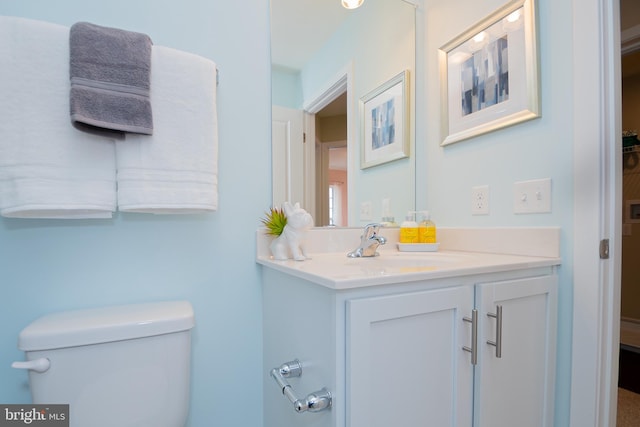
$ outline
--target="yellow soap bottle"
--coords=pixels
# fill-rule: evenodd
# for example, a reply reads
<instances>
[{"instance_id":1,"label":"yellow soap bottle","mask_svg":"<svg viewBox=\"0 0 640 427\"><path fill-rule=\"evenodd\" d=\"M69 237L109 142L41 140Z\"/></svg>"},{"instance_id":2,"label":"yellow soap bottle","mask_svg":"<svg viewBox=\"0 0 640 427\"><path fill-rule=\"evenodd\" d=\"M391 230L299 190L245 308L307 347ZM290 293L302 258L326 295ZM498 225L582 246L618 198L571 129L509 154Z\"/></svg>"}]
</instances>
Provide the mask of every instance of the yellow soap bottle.
<instances>
[{"instance_id":1,"label":"yellow soap bottle","mask_svg":"<svg viewBox=\"0 0 640 427\"><path fill-rule=\"evenodd\" d=\"M400 243L418 243L418 225L415 221L412 212L408 212L407 216L400 226Z\"/></svg>"},{"instance_id":2,"label":"yellow soap bottle","mask_svg":"<svg viewBox=\"0 0 640 427\"><path fill-rule=\"evenodd\" d=\"M421 213L422 217L420 222L418 225L418 243L436 243L436 226L434 222L430 220L430 215L429 211L422 211Z\"/></svg>"}]
</instances>

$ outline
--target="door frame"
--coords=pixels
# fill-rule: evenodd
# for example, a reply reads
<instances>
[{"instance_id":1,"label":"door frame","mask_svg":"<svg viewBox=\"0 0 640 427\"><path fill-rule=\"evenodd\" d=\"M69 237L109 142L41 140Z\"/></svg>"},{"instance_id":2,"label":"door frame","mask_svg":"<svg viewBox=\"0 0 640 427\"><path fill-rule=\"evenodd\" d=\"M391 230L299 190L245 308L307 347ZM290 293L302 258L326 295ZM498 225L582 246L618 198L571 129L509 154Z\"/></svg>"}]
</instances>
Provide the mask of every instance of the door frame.
<instances>
[{"instance_id":1,"label":"door frame","mask_svg":"<svg viewBox=\"0 0 640 427\"><path fill-rule=\"evenodd\" d=\"M573 292L572 358L570 427L605 427L615 425L617 406L617 382L619 341L621 250L621 136L620 39L620 22L619 0L572 0L573 26L573 89L574 111L573 127L574 165ZM609 259L600 259L599 250L600 241L609 239ZM592 91L585 91L584 87L592 87Z\"/></svg>"},{"instance_id":2,"label":"door frame","mask_svg":"<svg viewBox=\"0 0 640 427\"><path fill-rule=\"evenodd\" d=\"M313 96L302 104L305 115L305 127L304 131L306 136L305 151L305 172L313 168L314 178L317 174L316 167L319 159L316 159L315 115L346 91L347 98L347 194L352 194L353 180L349 172L354 170L352 166L353 162L353 141L355 141L353 134L355 127L355 116L351 97L353 85L353 63L349 62ZM314 201L308 201L314 208L318 218L322 217L321 203L317 202L316 192L321 192L321 186L314 180L305 185L305 195L312 197Z\"/></svg>"}]
</instances>

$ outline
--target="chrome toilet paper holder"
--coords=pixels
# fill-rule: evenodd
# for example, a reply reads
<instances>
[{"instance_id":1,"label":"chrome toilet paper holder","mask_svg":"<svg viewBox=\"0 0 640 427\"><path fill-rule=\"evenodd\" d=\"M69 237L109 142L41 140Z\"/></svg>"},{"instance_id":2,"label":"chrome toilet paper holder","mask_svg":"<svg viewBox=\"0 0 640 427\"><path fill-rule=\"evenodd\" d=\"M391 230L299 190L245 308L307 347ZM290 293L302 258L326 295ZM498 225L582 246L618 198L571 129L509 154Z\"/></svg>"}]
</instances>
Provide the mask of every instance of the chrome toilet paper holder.
<instances>
[{"instance_id":1,"label":"chrome toilet paper holder","mask_svg":"<svg viewBox=\"0 0 640 427\"><path fill-rule=\"evenodd\" d=\"M296 412L317 412L328 409L332 406L332 397L330 392L324 387L318 391L310 393L303 399L299 399L291 386L285 378L298 377L302 376L302 366L299 360L295 360L284 363L279 367L273 368L270 372L271 376L279 386L282 392L293 405Z\"/></svg>"}]
</instances>

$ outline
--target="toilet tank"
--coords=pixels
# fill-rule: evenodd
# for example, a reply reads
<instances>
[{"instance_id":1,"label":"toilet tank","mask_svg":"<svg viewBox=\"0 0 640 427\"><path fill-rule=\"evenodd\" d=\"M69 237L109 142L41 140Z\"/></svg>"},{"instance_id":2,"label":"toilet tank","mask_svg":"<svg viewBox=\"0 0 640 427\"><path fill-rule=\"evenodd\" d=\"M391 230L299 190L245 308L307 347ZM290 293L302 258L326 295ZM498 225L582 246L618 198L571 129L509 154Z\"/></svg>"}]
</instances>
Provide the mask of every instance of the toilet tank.
<instances>
[{"instance_id":1,"label":"toilet tank","mask_svg":"<svg viewBox=\"0 0 640 427\"><path fill-rule=\"evenodd\" d=\"M27 361L45 358L51 363L45 372L29 371L30 389L34 404L69 404L70 427L183 427L187 419L189 404L191 331L194 325L194 316L191 304L185 301L173 301L62 312L41 317L26 327L19 335L18 347L25 352Z\"/></svg>"}]
</instances>

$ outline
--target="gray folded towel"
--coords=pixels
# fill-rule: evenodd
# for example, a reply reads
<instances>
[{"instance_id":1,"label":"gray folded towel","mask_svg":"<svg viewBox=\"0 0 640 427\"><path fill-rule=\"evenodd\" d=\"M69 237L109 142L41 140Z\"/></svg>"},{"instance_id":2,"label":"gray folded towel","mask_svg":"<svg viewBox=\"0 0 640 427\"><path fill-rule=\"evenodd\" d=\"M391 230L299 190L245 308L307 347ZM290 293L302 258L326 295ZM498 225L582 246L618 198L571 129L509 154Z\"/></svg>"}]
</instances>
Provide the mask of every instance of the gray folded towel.
<instances>
[{"instance_id":1,"label":"gray folded towel","mask_svg":"<svg viewBox=\"0 0 640 427\"><path fill-rule=\"evenodd\" d=\"M153 125L151 105L149 97L152 41L146 34L99 26L84 22L80 22L73 25L70 30L70 77L71 81L70 100L71 121L75 127L81 130L123 140L125 132L144 134L153 134Z\"/></svg>"}]
</instances>

